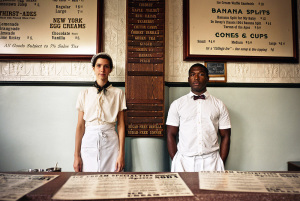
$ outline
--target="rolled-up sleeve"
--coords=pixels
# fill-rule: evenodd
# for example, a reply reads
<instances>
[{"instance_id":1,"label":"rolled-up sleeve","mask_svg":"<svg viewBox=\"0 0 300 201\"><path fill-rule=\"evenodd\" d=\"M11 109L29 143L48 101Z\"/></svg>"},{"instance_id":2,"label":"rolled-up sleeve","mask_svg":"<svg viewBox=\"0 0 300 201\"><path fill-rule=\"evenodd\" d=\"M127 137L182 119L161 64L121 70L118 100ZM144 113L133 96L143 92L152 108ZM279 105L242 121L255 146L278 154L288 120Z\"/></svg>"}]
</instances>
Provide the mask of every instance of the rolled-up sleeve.
<instances>
[{"instance_id":1,"label":"rolled-up sleeve","mask_svg":"<svg viewBox=\"0 0 300 201\"><path fill-rule=\"evenodd\" d=\"M166 125L176 126L179 127L180 120L177 107L177 103L175 100L170 106L167 118Z\"/></svg>"},{"instance_id":2,"label":"rolled-up sleeve","mask_svg":"<svg viewBox=\"0 0 300 201\"><path fill-rule=\"evenodd\" d=\"M119 97L120 97L120 100L119 111L122 111L127 109L126 103L126 99L125 94L122 90Z\"/></svg>"},{"instance_id":3,"label":"rolled-up sleeve","mask_svg":"<svg viewBox=\"0 0 300 201\"><path fill-rule=\"evenodd\" d=\"M231 125L229 113L227 107L222 103L220 107L220 111L219 124L219 129L227 129L231 128Z\"/></svg>"},{"instance_id":4,"label":"rolled-up sleeve","mask_svg":"<svg viewBox=\"0 0 300 201\"><path fill-rule=\"evenodd\" d=\"M81 91L78 96L76 104L76 108L78 111L82 111L83 113L84 109L84 101L85 103L84 98L84 91Z\"/></svg>"}]
</instances>

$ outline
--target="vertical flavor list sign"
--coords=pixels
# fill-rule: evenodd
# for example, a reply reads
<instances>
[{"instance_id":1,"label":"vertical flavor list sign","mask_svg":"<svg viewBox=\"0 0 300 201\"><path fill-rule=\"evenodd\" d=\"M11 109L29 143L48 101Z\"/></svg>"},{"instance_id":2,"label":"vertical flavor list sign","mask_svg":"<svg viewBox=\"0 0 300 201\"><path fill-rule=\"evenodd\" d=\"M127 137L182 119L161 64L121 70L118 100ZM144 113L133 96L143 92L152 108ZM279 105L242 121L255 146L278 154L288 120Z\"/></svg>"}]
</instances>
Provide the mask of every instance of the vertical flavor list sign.
<instances>
[{"instance_id":1,"label":"vertical flavor list sign","mask_svg":"<svg viewBox=\"0 0 300 201\"><path fill-rule=\"evenodd\" d=\"M14 0L4 1L0 0L0 50L1 58L14 55L38 55L42 54L53 55L91 55L96 53L99 44L97 23L98 23L98 8L101 1L93 0L36 0L24 1Z\"/></svg>"},{"instance_id":2,"label":"vertical flavor list sign","mask_svg":"<svg viewBox=\"0 0 300 201\"><path fill-rule=\"evenodd\" d=\"M233 1L209 0L185 0L186 10L186 16L185 26L188 26L186 37L187 49L184 55L191 58L197 58L213 56L227 56L248 57L250 61L252 56L260 57L259 61L269 58L269 60L280 58L286 61L290 59L295 61L298 56L296 53L296 41L297 39L295 27L296 22L295 13L295 0L251 0L247 1L243 0Z\"/></svg>"},{"instance_id":3,"label":"vertical flavor list sign","mask_svg":"<svg viewBox=\"0 0 300 201\"><path fill-rule=\"evenodd\" d=\"M126 78L126 96L128 109L126 113L126 122L127 136L163 136L164 130L164 40L165 8L165 0L127 0L127 55Z\"/></svg>"}]
</instances>

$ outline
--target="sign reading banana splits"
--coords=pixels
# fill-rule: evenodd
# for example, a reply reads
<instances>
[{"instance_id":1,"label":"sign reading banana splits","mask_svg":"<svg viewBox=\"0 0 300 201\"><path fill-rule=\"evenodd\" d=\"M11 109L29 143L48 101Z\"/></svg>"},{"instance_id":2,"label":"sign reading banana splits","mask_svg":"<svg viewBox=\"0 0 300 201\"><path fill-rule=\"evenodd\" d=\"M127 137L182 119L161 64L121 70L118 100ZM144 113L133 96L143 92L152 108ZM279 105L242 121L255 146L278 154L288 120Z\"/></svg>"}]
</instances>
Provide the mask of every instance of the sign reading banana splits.
<instances>
[{"instance_id":1,"label":"sign reading banana splits","mask_svg":"<svg viewBox=\"0 0 300 201\"><path fill-rule=\"evenodd\" d=\"M222 60L245 59L257 59L261 61L265 59L271 60L280 58L283 61L296 61L298 57L296 43L297 38L295 29L296 15L295 0L240 0L236 1L204 0L186 0L185 2L187 29L187 48L185 53L186 59L204 56L209 56L217 58L223 57Z\"/></svg>"}]
</instances>

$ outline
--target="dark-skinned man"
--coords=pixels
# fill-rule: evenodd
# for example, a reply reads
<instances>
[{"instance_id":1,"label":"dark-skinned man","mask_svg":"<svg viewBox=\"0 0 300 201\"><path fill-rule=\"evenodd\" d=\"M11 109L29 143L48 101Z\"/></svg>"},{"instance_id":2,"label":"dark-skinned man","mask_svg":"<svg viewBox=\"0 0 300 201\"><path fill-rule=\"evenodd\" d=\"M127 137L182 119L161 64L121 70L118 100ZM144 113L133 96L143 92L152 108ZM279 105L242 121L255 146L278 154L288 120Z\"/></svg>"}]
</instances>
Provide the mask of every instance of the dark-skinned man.
<instances>
[{"instance_id":1,"label":"dark-skinned man","mask_svg":"<svg viewBox=\"0 0 300 201\"><path fill-rule=\"evenodd\" d=\"M228 156L230 147L231 124L228 110L222 101L209 94L206 88L206 86L209 80L208 69L203 65L198 63L191 66L189 73L188 81L191 88L191 92L174 101L170 106L166 123L167 125L167 138L169 154L172 160L171 172L188 172L211 171L225 171L224 165ZM220 146L218 142L218 134L220 135L221 141ZM176 143L176 138L179 134L179 140L177 145Z\"/></svg>"}]
</instances>

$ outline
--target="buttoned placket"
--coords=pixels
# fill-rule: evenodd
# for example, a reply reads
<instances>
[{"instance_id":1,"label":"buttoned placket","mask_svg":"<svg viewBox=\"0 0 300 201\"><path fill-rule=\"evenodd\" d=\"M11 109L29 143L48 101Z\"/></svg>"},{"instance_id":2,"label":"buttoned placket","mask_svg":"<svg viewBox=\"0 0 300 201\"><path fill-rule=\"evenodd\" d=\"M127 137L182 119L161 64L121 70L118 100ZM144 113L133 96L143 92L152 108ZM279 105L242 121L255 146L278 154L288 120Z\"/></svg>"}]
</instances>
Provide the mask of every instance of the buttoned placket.
<instances>
[{"instance_id":1,"label":"buttoned placket","mask_svg":"<svg viewBox=\"0 0 300 201\"><path fill-rule=\"evenodd\" d=\"M97 116L98 122L100 125L102 121L103 111L103 106L102 108L103 104L103 100L104 102L103 97L103 92L100 92L98 95L97 111Z\"/></svg>"},{"instance_id":2,"label":"buttoned placket","mask_svg":"<svg viewBox=\"0 0 300 201\"><path fill-rule=\"evenodd\" d=\"M197 102L197 132L199 147L198 151L198 155L201 155L203 152L203 137L202 120L202 109L203 101L205 100L201 99L196 100Z\"/></svg>"}]
</instances>

